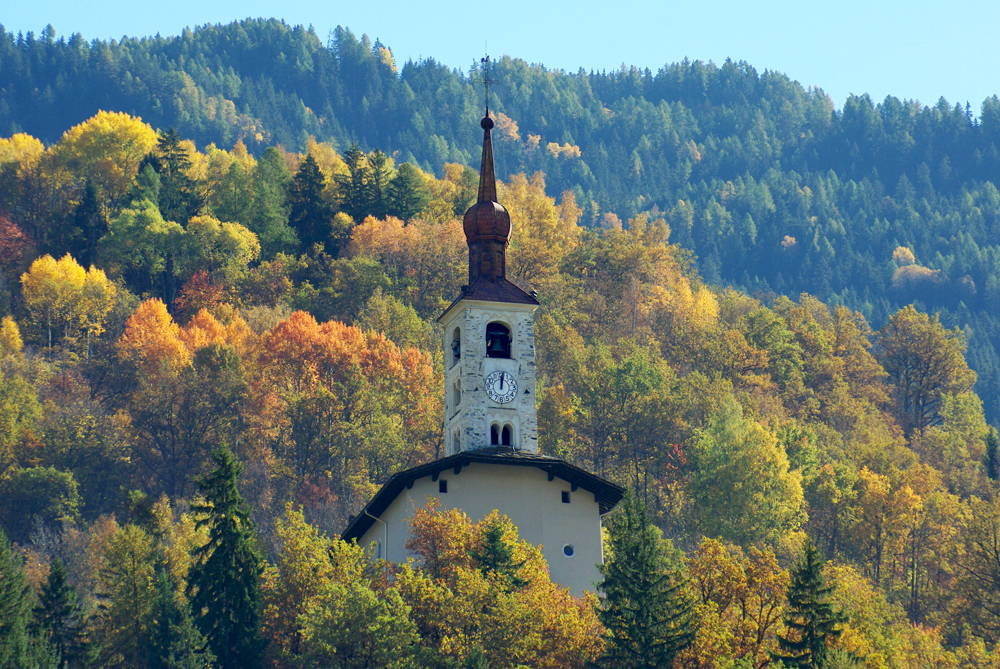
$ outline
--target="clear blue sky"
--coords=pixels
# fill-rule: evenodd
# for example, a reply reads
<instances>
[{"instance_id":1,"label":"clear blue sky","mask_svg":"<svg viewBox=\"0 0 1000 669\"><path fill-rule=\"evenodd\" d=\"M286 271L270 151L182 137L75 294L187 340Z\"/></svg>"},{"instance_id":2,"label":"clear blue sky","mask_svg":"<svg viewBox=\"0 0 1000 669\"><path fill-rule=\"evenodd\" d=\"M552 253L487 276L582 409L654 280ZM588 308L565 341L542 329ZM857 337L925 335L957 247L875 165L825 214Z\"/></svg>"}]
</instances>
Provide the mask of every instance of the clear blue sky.
<instances>
[{"instance_id":1,"label":"clear blue sky","mask_svg":"<svg viewBox=\"0 0 1000 669\"><path fill-rule=\"evenodd\" d=\"M878 102L888 94L932 104L943 94L951 103L970 101L976 114L984 97L1000 93L1000 1L974 0L959 3L924 0L826 0L821 2L722 0L627 0L596 2L561 0L511 0L504 2L365 0L290 0L280 3L251 0L170 0L154 2L111 0L5 0L0 21L8 31L39 31L50 22L62 37L78 31L87 39L179 33L184 27L255 17L277 17L293 24L312 24L322 37L338 24L381 40L393 50L398 63L427 56L463 70L483 54L485 39L492 56L507 55L565 70L613 69L624 63L652 69L683 59L745 60L758 70L778 70L807 86L819 86L829 93L839 109L849 94L869 93Z\"/></svg>"}]
</instances>

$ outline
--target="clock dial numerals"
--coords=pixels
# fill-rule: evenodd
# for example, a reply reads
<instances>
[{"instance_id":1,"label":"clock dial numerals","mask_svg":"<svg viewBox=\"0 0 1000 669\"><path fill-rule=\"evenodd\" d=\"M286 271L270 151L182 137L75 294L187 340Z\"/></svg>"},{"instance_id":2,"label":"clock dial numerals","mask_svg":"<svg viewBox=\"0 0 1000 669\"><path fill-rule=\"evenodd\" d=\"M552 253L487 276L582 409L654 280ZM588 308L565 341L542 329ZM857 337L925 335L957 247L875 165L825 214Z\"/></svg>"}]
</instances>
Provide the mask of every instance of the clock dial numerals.
<instances>
[{"instance_id":1,"label":"clock dial numerals","mask_svg":"<svg viewBox=\"0 0 1000 669\"><path fill-rule=\"evenodd\" d=\"M486 391L492 401L502 404L509 403L515 399L517 391L517 383L514 377L510 373L501 371L496 371L487 376L485 382Z\"/></svg>"}]
</instances>

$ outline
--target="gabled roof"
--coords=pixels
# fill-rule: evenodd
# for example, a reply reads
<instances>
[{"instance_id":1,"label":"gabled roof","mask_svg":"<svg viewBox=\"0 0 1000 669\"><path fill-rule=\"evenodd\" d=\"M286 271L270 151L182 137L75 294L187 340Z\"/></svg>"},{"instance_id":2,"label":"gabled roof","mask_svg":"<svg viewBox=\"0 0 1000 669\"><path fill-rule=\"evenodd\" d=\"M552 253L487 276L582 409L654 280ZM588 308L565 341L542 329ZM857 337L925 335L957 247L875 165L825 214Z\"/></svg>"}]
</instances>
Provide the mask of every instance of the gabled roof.
<instances>
[{"instance_id":1,"label":"gabled roof","mask_svg":"<svg viewBox=\"0 0 1000 669\"><path fill-rule=\"evenodd\" d=\"M483 277L479 277L457 298L448 306L438 319L439 320L460 302L467 299L494 302L535 305L539 305L538 300L505 278L500 278L492 280Z\"/></svg>"},{"instance_id":2,"label":"gabled roof","mask_svg":"<svg viewBox=\"0 0 1000 669\"><path fill-rule=\"evenodd\" d=\"M463 468L475 462L494 465L535 467L547 473L550 481L559 478L587 491L594 495L602 515L612 510L624 496L624 489L611 482L558 458L505 448L491 448L461 452L396 474L389 479L358 515L351 520L341 536L345 540L360 539L376 521L372 517L379 518L404 489L411 488L416 480L429 476L435 476L451 468L457 473Z\"/></svg>"}]
</instances>

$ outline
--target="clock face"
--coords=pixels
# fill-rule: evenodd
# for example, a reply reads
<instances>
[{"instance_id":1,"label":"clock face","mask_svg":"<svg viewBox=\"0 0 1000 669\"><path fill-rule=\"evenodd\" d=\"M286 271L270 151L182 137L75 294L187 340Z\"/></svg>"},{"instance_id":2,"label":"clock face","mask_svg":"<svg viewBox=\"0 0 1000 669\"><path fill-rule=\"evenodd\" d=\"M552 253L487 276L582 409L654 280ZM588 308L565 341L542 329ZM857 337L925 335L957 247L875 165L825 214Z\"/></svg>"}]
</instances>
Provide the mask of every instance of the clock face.
<instances>
[{"instance_id":1,"label":"clock face","mask_svg":"<svg viewBox=\"0 0 1000 669\"><path fill-rule=\"evenodd\" d=\"M503 404L508 403L515 399L517 391L517 384L515 379L510 373L502 371L496 371L487 376L485 382L486 391L490 399L498 403Z\"/></svg>"}]
</instances>

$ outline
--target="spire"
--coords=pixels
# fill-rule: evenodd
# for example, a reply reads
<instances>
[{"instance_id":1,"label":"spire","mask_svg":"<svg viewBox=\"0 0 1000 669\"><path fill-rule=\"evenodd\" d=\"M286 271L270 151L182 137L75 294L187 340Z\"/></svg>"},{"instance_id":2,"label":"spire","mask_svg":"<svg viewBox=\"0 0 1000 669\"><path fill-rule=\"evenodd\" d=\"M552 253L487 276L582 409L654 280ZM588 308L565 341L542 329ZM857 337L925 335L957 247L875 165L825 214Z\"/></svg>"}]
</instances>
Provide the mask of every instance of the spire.
<instances>
[{"instance_id":1,"label":"spire","mask_svg":"<svg viewBox=\"0 0 1000 669\"><path fill-rule=\"evenodd\" d=\"M469 286L481 279L491 282L506 279L506 250L512 233L510 216L504 207L497 202L497 190L490 130L495 126L489 115L485 115L480 124L484 131L484 137L479 189L477 201L464 215L463 226L469 247Z\"/></svg>"},{"instance_id":2,"label":"spire","mask_svg":"<svg viewBox=\"0 0 1000 669\"><path fill-rule=\"evenodd\" d=\"M480 124L484 131L484 135L479 188L477 202L497 202L497 193L492 143L491 136L491 130L494 126L494 122L489 116L489 111L487 105L486 114Z\"/></svg>"}]
</instances>

